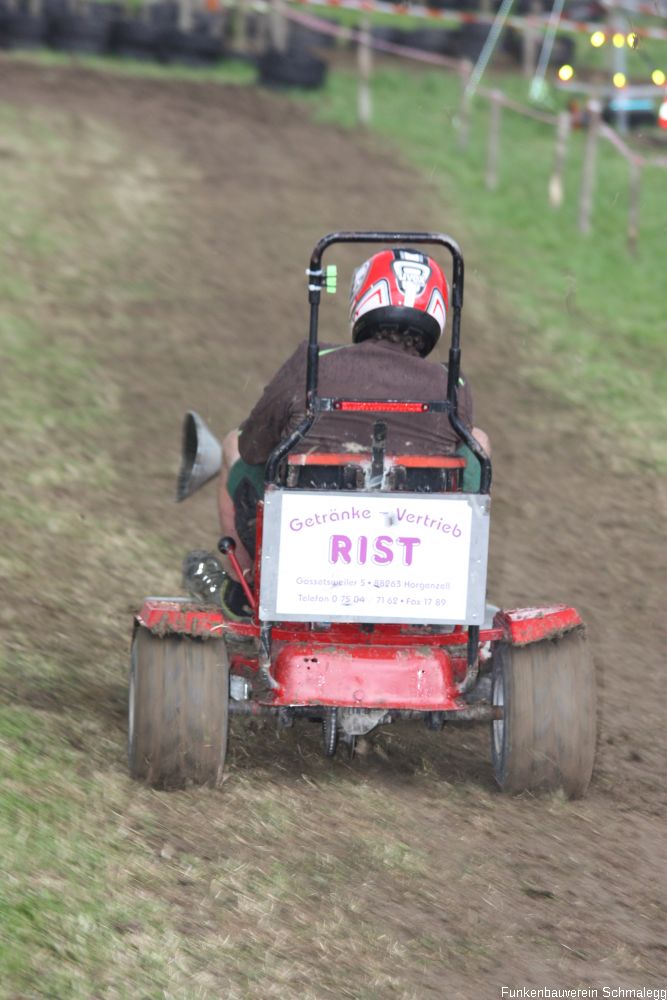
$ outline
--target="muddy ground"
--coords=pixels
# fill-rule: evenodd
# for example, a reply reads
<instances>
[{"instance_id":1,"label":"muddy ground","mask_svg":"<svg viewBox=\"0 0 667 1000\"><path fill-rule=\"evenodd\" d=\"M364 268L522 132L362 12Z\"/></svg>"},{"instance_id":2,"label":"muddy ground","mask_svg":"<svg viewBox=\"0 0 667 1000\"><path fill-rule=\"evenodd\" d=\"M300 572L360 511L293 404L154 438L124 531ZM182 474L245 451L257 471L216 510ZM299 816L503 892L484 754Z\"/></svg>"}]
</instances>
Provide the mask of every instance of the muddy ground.
<instances>
[{"instance_id":1,"label":"muddy ground","mask_svg":"<svg viewBox=\"0 0 667 1000\"><path fill-rule=\"evenodd\" d=\"M609 457L609 438L593 419L532 388L522 368L522 349L537 331L515 329L486 278L469 257L463 330L465 367L474 385L478 422L492 434L495 464L489 596L505 607L561 599L578 606L587 623L599 684L599 743L593 784L585 801L502 797L493 787L486 729L449 727L440 737L406 729L381 735L363 756L330 764L319 757L317 732L286 732L277 745L267 729L233 728L229 777L222 792L152 796L153 827L144 840L199 860L202 883L175 878L168 891L177 935L191 939L232 941L237 958L252 941L248 966L209 959L202 969L191 959L192 986L172 995L218 997L497 997L502 986L664 986L666 964L664 784L665 769L665 484ZM184 550L216 542L214 495L209 489L178 508L173 502L181 413L194 406L220 434L241 419L278 363L306 332L304 271L311 246L323 232L344 228L449 229L467 251L465 224L389 150L369 137L315 126L305 111L270 93L205 85L145 82L5 63L2 68L2 100L23 109L57 109L72 127L97 120L119 131L128 145L161 167L145 181L168 195L164 239L132 266L159 292L135 308L133 335L116 335L102 305L93 325L107 343L108 376L121 394L124 428L117 446L108 432L118 478L108 494L77 499L89 521L113 508L138 532L157 525L173 556L173 580ZM65 611L52 610L53 650L76 661L95 643L113 680L79 696L83 707L108 699L107 731L114 748L107 767L123 769L125 667L131 608L143 595L111 568L109 602L117 627L87 618L85 599L76 607L77 631ZM233 856L248 874L246 910L219 906L210 890L222 860ZM272 823L242 817L269 794L289 815ZM344 339L344 308L341 302L330 309L329 336ZM267 874L280 865L297 889L271 887ZM76 211L77 187L73 180L67 211ZM385 844L386 866L376 864ZM342 253L340 271L353 258Z\"/></svg>"}]
</instances>

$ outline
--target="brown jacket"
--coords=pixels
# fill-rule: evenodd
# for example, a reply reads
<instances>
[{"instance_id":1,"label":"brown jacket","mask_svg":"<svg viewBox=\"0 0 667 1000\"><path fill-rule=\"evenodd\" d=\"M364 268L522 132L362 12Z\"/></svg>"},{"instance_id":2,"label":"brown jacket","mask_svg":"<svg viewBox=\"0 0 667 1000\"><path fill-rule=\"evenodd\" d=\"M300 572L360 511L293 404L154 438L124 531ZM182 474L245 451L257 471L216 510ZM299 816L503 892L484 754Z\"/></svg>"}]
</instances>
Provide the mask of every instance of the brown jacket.
<instances>
[{"instance_id":1,"label":"brown jacket","mask_svg":"<svg viewBox=\"0 0 667 1000\"><path fill-rule=\"evenodd\" d=\"M447 375L443 366L404 349L399 343L370 340L331 350L332 345L320 345L318 392L320 396L365 399L393 399L432 401L446 398ZM295 450L300 452L311 451L370 450L373 424L379 417L387 422L387 453L446 455L453 453L460 442L444 413L412 414L369 414L345 412L319 415L309 433ZM251 465L265 462L276 445L296 427L305 413L307 344L303 342L275 375L241 428L239 447L241 457ZM473 428L472 397L467 382L461 378L458 394L459 415L466 426Z\"/></svg>"}]
</instances>

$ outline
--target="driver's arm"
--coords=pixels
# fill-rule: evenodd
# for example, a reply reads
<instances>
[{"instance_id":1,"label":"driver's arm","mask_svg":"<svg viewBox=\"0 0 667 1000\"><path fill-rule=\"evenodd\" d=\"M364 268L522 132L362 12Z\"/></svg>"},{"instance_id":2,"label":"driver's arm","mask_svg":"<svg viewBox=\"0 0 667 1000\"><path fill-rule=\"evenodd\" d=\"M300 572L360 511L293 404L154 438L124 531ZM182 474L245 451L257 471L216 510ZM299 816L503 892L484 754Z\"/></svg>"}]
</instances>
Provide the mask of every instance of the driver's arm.
<instances>
[{"instance_id":1,"label":"driver's arm","mask_svg":"<svg viewBox=\"0 0 667 1000\"><path fill-rule=\"evenodd\" d=\"M307 343L303 342L287 360L265 388L262 395L241 427L238 442L240 456L247 463L253 465L265 462L289 429L296 424L305 411Z\"/></svg>"}]
</instances>

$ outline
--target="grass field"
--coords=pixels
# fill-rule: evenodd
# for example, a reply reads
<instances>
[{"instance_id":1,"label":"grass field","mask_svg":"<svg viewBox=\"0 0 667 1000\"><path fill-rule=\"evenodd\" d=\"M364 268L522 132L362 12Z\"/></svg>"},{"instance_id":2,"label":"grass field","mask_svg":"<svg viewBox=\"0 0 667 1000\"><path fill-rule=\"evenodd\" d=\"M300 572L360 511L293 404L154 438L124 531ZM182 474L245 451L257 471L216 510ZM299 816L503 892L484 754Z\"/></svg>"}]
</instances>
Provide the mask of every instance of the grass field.
<instances>
[{"instance_id":1,"label":"grass field","mask_svg":"<svg viewBox=\"0 0 667 1000\"><path fill-rule=\"evenodd\" d=\"M541 851L560 850L556 840L545 843L544 825L562 819L581 854L597 829L584 804L571 811L558 795L541 804L503 802L467 775L467 735L448 780L433 779L430 759L408 760L403 778L374 782L338 769L286 739L280 750L296 778L282 783L283 765L261 759L246 773L242 761L261 752L236 739L234 783L222 801L206 792L164 796L128 782L122 738L126 711L127 644L117 625L129 631L131 596L174 588L174 545L163 525L127 518L129 485L118 481L114 453L131 447L132 433L108 359L131 357L138 320L149 337L152 302L170 286L169 261L156 250L171 239L168 197L183 177L183 164L151 160L114 129L84 116L19 111L0 104L0 202L4 240L0 267L0 457L4 476L0 515L10 538L0 555L2 654L0 658L0 854L5 875L0 885L0 999L192 1000L220 996L219 983L229 983L225 1000L290 996L423 999L406 981L405 968L453 966L472 982L505 954L508 918L524 905L553 908L555 923L571 920L572 895L552 901L541 888L548 865L537 853L530 866L508 854L507 870L492 865L499 825L508 843L521 822ZM651 434L652 460L664 462L664 444L655 433L665 408L665 339L659 291L666 222L662 175L647 176L639 256L628 258L624 246L623 175L612 155L604 154L594 233L585 240L577 234L572 200L557 216L545 207L552 139L507 115L501 190L493 195L483 189L483 106L477 107L471 148L461 155L453 128L457 85L447 76L382 69L375 80L376 125L434 184L443 209L433 226L457 231L465 223L473 282L514 315L526 347L525 375L587 406L594 419L624 428L626 442ZM308 99L321 119L354 126L354 76L334 73L325 92ZM449 915L439 878L471 905L445 934ZM437 873L420 833L430 820L439 837ZM548 922L532 945L550 954L560 947ZM575 136L567 189L576 190L581 137ZM417 788L418 818L401 794L401 785ZM403 907L410 903L421 919L403 926ZM456 835L446 843L441 808ZM148 73L174 78L181 72L150 67ZM228 71L237 82L248 81L245 68ZM154 460L164 470L171 462L163 453ZM515 939L531 932L527 916ZM574 930L563 947L578 948Z\"/></svg>"},{"instance_id":2,"label":"grass field","mask_svg":"<svg viewBox=\"0 0 667 1000\"><path fill-rule=\"evenodd\" d=\"M0 301L0 409L3 479L0 518L8 530L0 558L0 578L6 598L0 611L3 650L0 660L0 772L0 855L5 876L0 884L0 997L90 998L91 983L103 984L114 973L120 947L130 979L115 996L160 996L161 967L148 946L135 956L123 941L130 927L159 925L159 905L134 901L129 914L123 885L142 877L142 860L130 861L127 804L119 782L106 772L109 760L119 756L106 721L80 704L100 684L112 715L114 682L122 703L124 665L115 676L108 631L111 614L106 595L113 589L112 575L134 573L132 551L159 573L154 554L160 547L159 537L141 538L113 515L112 505L104 518L90 516L91 506L116 486L107 430L114 426L114 443L123 442L116 387L104 371L113 336L127 329L127 310L145 291L134 286L127 266L142 249L145 229L159 230L158 207L142 200L141 177L151 164L130 161L117 135L89 121L76 128L52 115L21 114L5 106L0 107L2 169L3 268ZM74 642L68 627L60 625L84 599L98 622L93 648ZM76 202L70 201L73 179L80 178ZM106 184L90 183L97 171L107 178ZM68 573L61 572L63 552L67 553ZM103 313L114 318L99 324Z\"/></svg>"}]
</instances>

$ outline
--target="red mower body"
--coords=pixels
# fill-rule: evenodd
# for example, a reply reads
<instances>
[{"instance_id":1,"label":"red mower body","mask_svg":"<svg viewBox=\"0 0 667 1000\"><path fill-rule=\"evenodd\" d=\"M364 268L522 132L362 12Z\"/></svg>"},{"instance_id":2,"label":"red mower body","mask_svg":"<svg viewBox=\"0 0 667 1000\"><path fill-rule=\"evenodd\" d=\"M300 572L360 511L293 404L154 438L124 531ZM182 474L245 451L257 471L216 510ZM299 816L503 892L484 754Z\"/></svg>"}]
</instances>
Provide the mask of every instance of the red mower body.
<instances>
[{"instance_id":1,"label":"red mower body","mask_svg":"<svg viewBox=\"0 0 667 1000\"><path fill-rule=\"evenodd\" d=\"M471 705L459 691L466 675L466 633L459 627L440 635L433 629L410 626L337 624L327 626L287 623L273 628L274 657L270 673L276 686L269 686L256 700L266 708L324 706L462 713L464 718ZM135 622L157 636L177 635L209 640L225 639L231 649L243 650L230 655L230 671L244 677L259 672L260 623L230 621L221 610L199 607L186 598L146 598ZM556 638L583 625L576 609L563 605L497 611L491 624L480 629L480 649L482 661L490 659L493 644L501 642L519 646Z\"/></svg>"}]
</instances>

